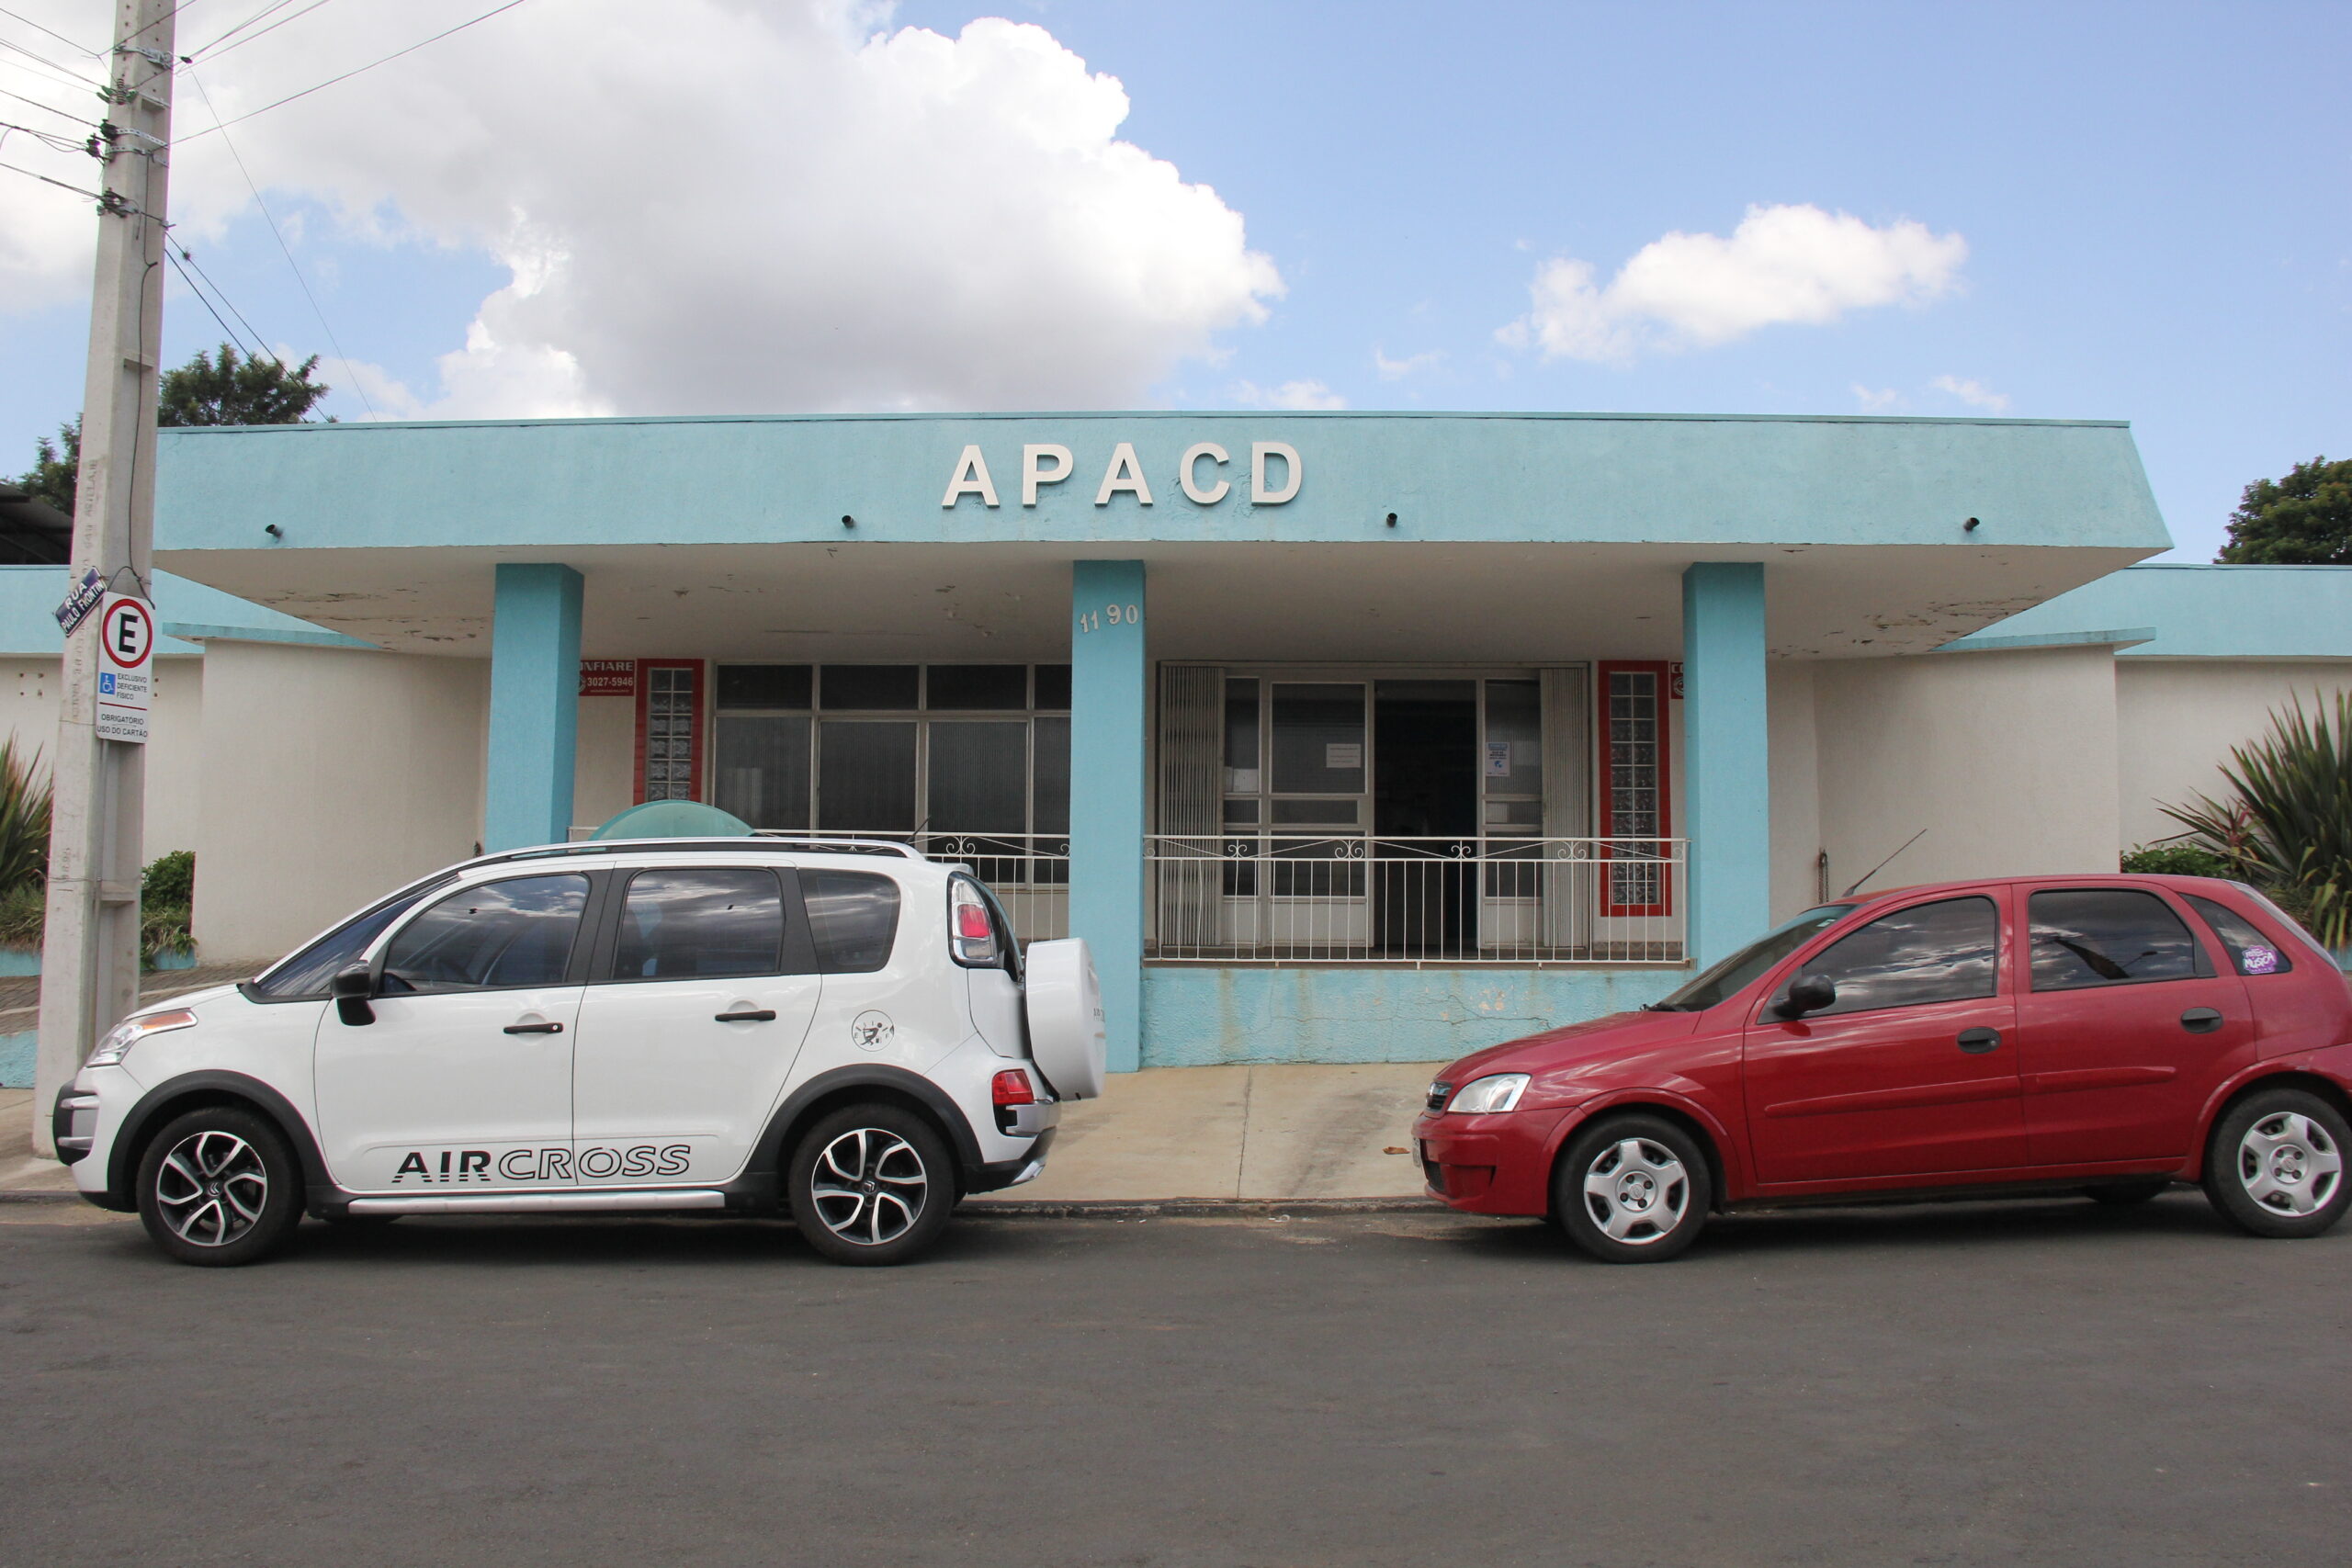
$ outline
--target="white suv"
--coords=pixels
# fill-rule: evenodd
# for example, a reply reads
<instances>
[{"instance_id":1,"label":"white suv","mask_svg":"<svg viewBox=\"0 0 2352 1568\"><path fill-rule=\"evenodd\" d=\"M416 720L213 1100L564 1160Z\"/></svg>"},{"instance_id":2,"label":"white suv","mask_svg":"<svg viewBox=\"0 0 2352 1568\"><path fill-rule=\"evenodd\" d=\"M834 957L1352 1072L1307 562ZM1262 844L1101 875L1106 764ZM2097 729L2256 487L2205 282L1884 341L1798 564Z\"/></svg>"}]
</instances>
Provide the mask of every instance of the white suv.
<instances>
[{"instance_id":1,"label":"white suv","mask_svg":"<svg viewBox=\"0 0 2352 1568\"><path fill-rule=\"evenodd\" d=\"M348 1224L420 1213L721 1210L792 1215L812 1247L842 1263L899 1263L934 1240L961 1196L1027 1181L1042 1168L1062 1101L1101 1093L1105 1052L1099 992L1082 941L1035 942L1023 959L997 900L967 869L928 863L900 844L741 838L597 841L485 856L414 884L337 926L252 980L146 1007L112 1031L55 1105L57 1145L87 1200L140 1214L155 1243L181 1262L227 1266L258 1260L308 1213Z\"/></svg>"}]
</instances>

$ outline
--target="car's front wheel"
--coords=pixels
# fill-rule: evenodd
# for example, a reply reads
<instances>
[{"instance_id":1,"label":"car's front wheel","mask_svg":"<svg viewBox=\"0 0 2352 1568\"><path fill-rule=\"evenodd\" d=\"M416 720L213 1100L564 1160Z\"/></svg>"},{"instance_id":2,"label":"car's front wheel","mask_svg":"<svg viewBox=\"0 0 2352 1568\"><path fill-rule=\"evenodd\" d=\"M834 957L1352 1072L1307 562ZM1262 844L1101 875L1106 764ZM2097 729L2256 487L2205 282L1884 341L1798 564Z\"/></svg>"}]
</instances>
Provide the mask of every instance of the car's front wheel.
<instances>
[{"instance_id":1,"label":"car's front wheel","mask_svg":"<svg viewBox=\"0 0 2352 1568\"><path fill-rule=\"evenodd\" d=\"M2211 1202L2231 1222L2253 1235L2274 1238L2301 1238L2323 1234L2342 1217L2352 1194L2346 1183L2346 1149L2352 1137L2344 1117L2330 1103L2302 1089L2280 1089L2256 1092L2227 1110L2216 1122L2208 1150L2203 1183Z\"/></svg>"},{"instance_id":2,"label":"car's front wheel","mask_svg":"<svg viewBox=\"0 0 2352 1568\"><path fill-rule=\"evenodd\" d=\"M880 1267L908 1261L936 1241L956 1201L956 1179L947 1145L928 1119L901 1106L863 1103L832 1112L817 1122L797 1145L787 1170L787 1199L797 1228L815 1249L834 1262Z\"/></svg>"},{"instance_id":3,"label":"car's front wheel","mask_svg":"<svg viewBox=\"0 0 2352 1568\"><path fill-rule=\"evenodd\" d=\"M305 1195L301 1170L278 1130L258 1113L233 1105L198 1109L172 1120L147 1145L138 1168L138 1212L152 1240L173 1259L196 1266L228 1267L254 1263L268 1254L300 1221Z\"/></svg>"},{"instance_id":4,"label":"car's front wheel","mask_svg":"<svg viewBox=\"0 0 2352 1568\"><path fill-rule=\"evenodd\" d=\"M1576 1135L1555 1170L1552 1214L1568 1237L1589 1255L1609 1262L1634 1263L1668 1260L1688 1248L1704 1224L1713 1201L1711 1176L1703 1150L1687 1131L1661 1117L1632 1113L1603 1118Z\"/></svg>"}]
</instances>

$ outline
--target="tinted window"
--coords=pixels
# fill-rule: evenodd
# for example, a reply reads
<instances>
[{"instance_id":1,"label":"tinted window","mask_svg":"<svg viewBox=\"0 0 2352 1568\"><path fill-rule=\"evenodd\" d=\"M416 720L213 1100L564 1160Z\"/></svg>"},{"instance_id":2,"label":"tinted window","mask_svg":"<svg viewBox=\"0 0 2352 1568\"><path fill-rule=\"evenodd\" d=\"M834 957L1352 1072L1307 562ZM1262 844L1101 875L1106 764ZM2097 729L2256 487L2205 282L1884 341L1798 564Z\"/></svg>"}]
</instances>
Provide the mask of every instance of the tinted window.
<instances>
[{"instance_id":1,"label":"tinted window","mask_svg":"<svg viewBox=\"0 0 2352 1568\"><path fill-rule=\"evenodd\" d=\"M2088 888L2036 892L2030 898L2032 989L2054 991L2193 977L2199 971L2199 953L2187 927L2163 900L2151 893L2125 888Z\"/></svg>"},{"instance_id":2,"label":"tinted window","mask_svg":"<svg viewBox=\"0 0 2352 1568\"><path fill-rule=\"evenodd\" d=\"M586 898L588 879L576 874L513 879L474 886L452 894L412 920L393 940L385 960L385 988L432 991L561 984Z\"/></svg>"},{"instance_id":3,"label":"tinted window","mask_svg":"<svg viewBox=\"0 0 2352 1568\"><path fill-rule=\"evenodd\" d=\"M932 665L927 669L926 705L934 709L1023 710L1029 705L1027 667L1020 665Z\"/></svg>"},{"instance_id":4,"label":"tinted window","mask_svg":"<svg viewBox=\"0 0 2352 1568\"><path fill-rule=\"evenodd\" d=\"M357 917L284 961L250 987L256 994L277 1000L326 995L332 976L356 962L381 932L441 885L437 884L405 893Z\"/></svg>"},{"instance_id":5,"label":"tinted window","mask_svg":"<svg viewBox=\"0 0 2352 1568\"><path fill-rule=\"evenodd\" d=\"M2290 972L2293 964L2286 953L2249 921L2220 902L2191 895L2186 898L2218 936L2238 973L2245 976Z\"/></svg>"},{"instance_id":6,"label":"tinted window","mask_svg":"<svg viewBox=\"0 0 2352 1568\"><path fill-rule=\"evenodd\" d=\"M721 665L717 675L717 705L721 708L767 708L807 709L811 705L812 669L808 665Z\"/></svg>"},{"instance_id":7,"label":"tinted window","mask_svg":"<svg viewBox=\"0 0 2352 1568\"><path fill-rule=\"evenodd\" d=\"M898 711L916 708L919 680L917 665L827 665L822 667L820 698L823 706L830 709Z\"/></svg>"},{"instance_id":8,"label":"tinted window","mask_svg":"<svg viewBox=\"0 0 2352 1568\"><path fill-rule=\"evenodd\" d=\"M1992 899L1973 896L1910 907L1873 919L1802 965L1800 974L1827 976L1838 988L1834 1005L1809 1017L1993 997L1996 992L1998 921ZM1776 1005L1787 992L1785 983L1773 999Z\"/></svg>"},{"instance_id":9,"label":"tinted window","mask_svg":"<svg viewBox=\"0 0 2352 1568\"><path fill-rule=\"evenodd\" d=\"M639 873L631 878L625 899L610 977L627 980L774 975L781 969L784 916L779 883L771 872L755 868L716 868Z\"/></svg>"},{"instance_id":10,"label":"tinted window","mask_svg":"<svg viewBox=\"0 0 2352 1568\"><path fill-rule=\"evenodd\" d=\"M1714 1006L1748 985L1788 954L1850 912L1853 905L1841 904L1821 907L1801 914L1692 979L1656 1006L1656 1010L1698 1011Z\"/></svg>"},{"instance_id":11,"label":"tinted window","mask_svg":"<svg viewBox=\"0 0 2352 1568\"><path fill-rule=\"evenodd\" d=\"M820 973L865 973L884 969L889 959L899 919L900 897L898 885L888 876L856 872L802 870L799 878Z\"/></svg>"}]
</instances>

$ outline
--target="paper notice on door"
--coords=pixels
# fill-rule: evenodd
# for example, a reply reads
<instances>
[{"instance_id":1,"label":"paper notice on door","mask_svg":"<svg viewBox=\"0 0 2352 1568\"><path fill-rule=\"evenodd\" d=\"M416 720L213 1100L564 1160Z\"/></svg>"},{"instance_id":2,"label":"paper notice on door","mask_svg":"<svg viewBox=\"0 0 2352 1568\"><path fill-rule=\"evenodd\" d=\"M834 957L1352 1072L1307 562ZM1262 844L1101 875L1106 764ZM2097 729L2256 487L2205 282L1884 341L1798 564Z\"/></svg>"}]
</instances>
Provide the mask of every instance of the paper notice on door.
<instances>
[{"instance_id":1,"label":"paper notice on door","mask_svg":"<svg viewBox=\"0 0 2352 1568\"><path fill-rule=\"evenodd\" d=\"M1326 743L1324 766L1327 771L1355 771L1363 768L1363 743Z\"/></svg>"},{"instance_id":2,"label":"paper notice on door","mask_svg":"<svg viewBox=\"0 0 2352 1568\"><path fill-rule=\"evenodd\" d=\"M1512 743L1508 740L1490 740L1486 743L1486 776L1491 778L1508 778L1512 771Z\"/></svg>"}]
</instances>

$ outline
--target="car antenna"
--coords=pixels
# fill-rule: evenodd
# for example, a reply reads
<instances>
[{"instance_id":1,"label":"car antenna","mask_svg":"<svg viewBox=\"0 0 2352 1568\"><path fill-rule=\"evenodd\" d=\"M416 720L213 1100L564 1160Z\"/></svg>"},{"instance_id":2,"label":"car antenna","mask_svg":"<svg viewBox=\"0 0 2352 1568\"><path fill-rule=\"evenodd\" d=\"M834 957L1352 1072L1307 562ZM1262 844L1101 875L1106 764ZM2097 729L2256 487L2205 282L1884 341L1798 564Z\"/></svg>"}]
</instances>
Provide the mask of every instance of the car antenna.
<instances>
[{"instance_id":1,"label":"car antenna","mask_svg":"<svg viewBox=\"0 0 2352 1568\"><path fill-rule=\"evenodd\" d=\"M1883 869L1928 831L1928 828L1923 828L1844 891L1839 897L1849 897Z\"/></svg>"}]
</instances>

